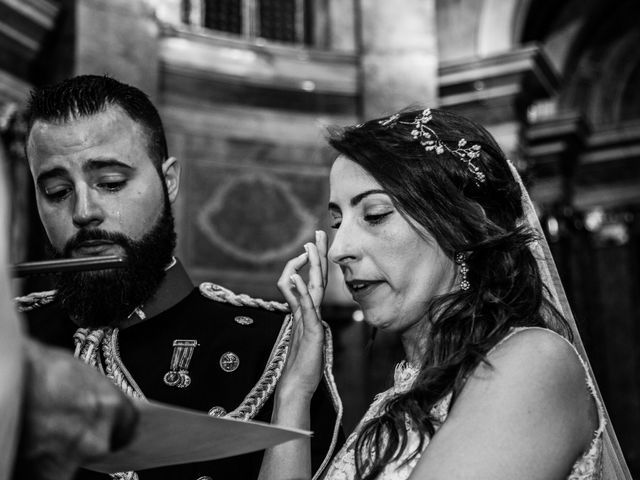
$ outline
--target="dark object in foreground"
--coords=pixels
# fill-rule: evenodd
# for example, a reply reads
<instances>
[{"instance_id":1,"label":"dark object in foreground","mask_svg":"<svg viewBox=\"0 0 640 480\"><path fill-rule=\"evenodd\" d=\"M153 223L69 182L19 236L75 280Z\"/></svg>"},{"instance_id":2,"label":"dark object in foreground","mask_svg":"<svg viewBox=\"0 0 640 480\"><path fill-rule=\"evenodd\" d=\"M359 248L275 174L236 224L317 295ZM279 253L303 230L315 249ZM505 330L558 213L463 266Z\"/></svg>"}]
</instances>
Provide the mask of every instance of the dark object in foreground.
<instances>
[{"instance_id":1,"label":"dark object in foreground","mask_svg":"<svg viewBox=\"0 0 640 480\"><path fill-rule=\"evenodd\" d=\"M27 262L16 264L10 268L11 277L24 277L32 275L41 275L80 271L108 269L113 268L122 268L126 266L127 262L126 258L115 256L98 256L94 257L87 257L67 259Z\"/></svg>"}]
</instances>

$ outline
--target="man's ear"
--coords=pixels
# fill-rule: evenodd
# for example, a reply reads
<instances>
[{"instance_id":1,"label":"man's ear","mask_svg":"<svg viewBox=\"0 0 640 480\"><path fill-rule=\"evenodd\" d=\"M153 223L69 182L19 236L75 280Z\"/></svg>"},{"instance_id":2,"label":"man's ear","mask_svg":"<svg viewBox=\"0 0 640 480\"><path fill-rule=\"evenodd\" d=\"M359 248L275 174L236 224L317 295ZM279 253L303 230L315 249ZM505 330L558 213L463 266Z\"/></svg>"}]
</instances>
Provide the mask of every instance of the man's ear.
<instances>
[{"instance_id":1,"label":"man's ear","mask_svg":"<svg viewBox=\"0 0 640 480\"><path fill-rule=\"evenodd\" d=\"M170 202L173 203L177 197L179 188L181 168L180 164L175 157L170 157L162 163L162 170L163 176L167 189Z\"/></svg>"}]
</instances>

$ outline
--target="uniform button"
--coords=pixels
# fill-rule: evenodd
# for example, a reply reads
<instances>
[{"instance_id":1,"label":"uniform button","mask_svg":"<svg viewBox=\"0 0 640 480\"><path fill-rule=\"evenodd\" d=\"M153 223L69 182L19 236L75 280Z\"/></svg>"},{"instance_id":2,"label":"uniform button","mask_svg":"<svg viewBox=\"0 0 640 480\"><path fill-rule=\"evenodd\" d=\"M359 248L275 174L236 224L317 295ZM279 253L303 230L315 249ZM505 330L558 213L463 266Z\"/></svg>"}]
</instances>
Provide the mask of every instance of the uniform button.
<instances>
[{"instance_id":1,"label":"uniform button","mask_svg":"<svg viewBox=\"0 0 640 480\"><path fill-rule=\"evenodd\" d=\"M236 316L234 319L235 322L241 325L251 325L254 321L251 317L243 316Z\"/></svg>"},{"instance_id":2,"label":"uniform button","mask_svg":"<svg viewBox=\"0 0 640 480\"><path fill-rule=\"evenodd\" d=\"M224 408L220 406L213 406L208 412L209 416L220 417L225 416L227 412Z\"/></svg>"},{"instance_id":3,"label":"uniform button","mask_svg":"<svg viewBox=\"0 0 640 480\"><path fill-rule=\"evenodd\" d=\"M225 352L220 358L219 364L223 371L229 373L234 371L238 368L240 361L238 355L232 352Z\"/></svg>"}]
</instances>

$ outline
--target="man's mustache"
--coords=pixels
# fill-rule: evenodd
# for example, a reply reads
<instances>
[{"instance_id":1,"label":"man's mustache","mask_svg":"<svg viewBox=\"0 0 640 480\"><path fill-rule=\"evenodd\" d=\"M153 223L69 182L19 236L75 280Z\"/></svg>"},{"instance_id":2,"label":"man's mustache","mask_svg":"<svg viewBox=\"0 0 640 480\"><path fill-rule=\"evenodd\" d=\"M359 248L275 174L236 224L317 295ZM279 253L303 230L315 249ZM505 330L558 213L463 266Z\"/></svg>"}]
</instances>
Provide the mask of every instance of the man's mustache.
<instances>
[{"instance_id":1,"label":"man's mustache","mask_svg":"<svg viewBox=\"0 0 640 480\"><path fill-rule=\"evenodd\" d=\"M133 241L130 238L123 234L118 232L111 232L101 229L94 228L90 229L84 229L80 230L70 239L66 243L63 250L63 257L70 257L72 252L76 249L82 246L82 244L88 241L103 241L119 245L128 250Z\"/></svg>"}]
</instances>

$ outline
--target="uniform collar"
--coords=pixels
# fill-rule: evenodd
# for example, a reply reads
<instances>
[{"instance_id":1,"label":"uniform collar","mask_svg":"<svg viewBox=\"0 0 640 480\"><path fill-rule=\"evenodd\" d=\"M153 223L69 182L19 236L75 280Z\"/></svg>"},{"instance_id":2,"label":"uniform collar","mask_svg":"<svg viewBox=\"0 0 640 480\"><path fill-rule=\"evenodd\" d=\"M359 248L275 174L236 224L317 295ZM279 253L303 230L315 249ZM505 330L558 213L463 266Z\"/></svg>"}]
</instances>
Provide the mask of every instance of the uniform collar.
<instances>
[{"instance_id":1,"label":"uniform collar","mask_svg":"<svg viewBox=\"0 0 640 480\"><path fill-rule=\"evenodd\" d=\"M119 328L126 328L153 317L169 309L187 297L193 290L194 286L186 271L181 263L177 258L173 257L172 262L166 269L166 274L155 294L146 302L135 309L124 322L119 325Z\"/></svg>"}]
</instances>

